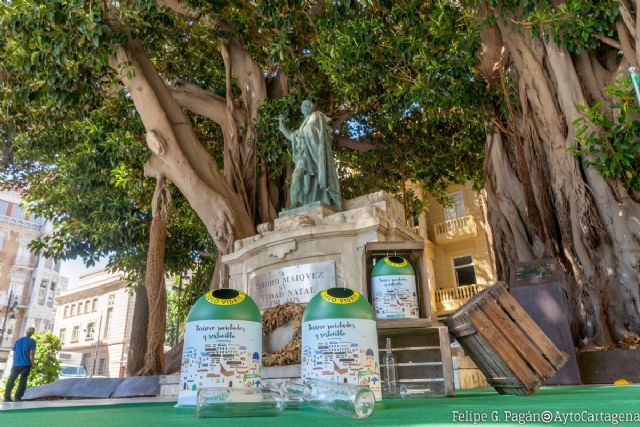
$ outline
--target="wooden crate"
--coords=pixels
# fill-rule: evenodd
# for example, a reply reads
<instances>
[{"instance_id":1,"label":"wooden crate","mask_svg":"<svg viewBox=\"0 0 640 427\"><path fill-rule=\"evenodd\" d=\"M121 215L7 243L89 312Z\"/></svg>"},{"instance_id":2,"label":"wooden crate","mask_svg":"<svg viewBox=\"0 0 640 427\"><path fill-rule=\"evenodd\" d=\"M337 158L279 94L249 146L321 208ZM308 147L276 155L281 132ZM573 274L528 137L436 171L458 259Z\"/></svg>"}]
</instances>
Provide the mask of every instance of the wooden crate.
<instances>
[{"instance_id":1,"label":"wooden crate","mask_svg":"<svg viewBox=\"0 0 640 427\"><path fill-rule=\"evenodd\" d=\"M470 357L487 378L487 382L501 394L529 395L537 390L545 381L556 373L568 361L568 355L560 351L508 292L505 283L499 282L475 296L461 308L445 320L449 330Z\"/></svg>"},{"instance_id":2,"label":"wooden crate","mask_svg":"<svg viewBox=\"0 0 640 427\"><path fill-rule=\"evenodd\" d=\"M428 388L431 392L423 393L423 397L434 397L453 396L455 392L452 361L451 357L449 335L446 326L436 326L427 328L413 328L409 330L378 329L378 336L382 380L385 381L384 370L384 358L386 351L386 338L391 337L392 351L397 360L397 371L399 384L404 385Z\"/></svg>"},{"instance_id":3,"label":"wooden crate","mask_svg":"<svg viewBox=\"0 0 640 427\"><path fill-rule=\"evenodd\" d=\"M377 329L401 329L424 328L432 325L432 316L430 292L427 271L427 267L424 249L424 244L421 240L417 242L370 242L365 245L365 249L363 255L363 269L365 282L361 289L366 290L366 297L373 305L371 287L371 275L373 267L378 260L389 255L395 255L404 257L410 262L416 273L416 285L418 298L419 312L419 319L385 319L377 320Z\"/></svg>"}]
</instances>

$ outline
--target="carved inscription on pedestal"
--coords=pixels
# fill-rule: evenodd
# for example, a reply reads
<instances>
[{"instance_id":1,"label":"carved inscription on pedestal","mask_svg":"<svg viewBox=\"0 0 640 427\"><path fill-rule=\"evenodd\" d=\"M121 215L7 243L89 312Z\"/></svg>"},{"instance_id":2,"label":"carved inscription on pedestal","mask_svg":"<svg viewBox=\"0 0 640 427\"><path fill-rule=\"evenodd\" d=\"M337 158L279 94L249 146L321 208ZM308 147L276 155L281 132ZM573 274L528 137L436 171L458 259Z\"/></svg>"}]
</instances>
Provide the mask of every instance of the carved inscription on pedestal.
<instances>
[{"instance_id":1,"label":"carved inscription on pedestal","mask_svg":"<svg viewBox=\"0 0 640 427\"><path fill-rule=\"evenodd\" d=\"M312 263L286 267L264 273L254 275L249 278L249 293L256 302L261 310L288 302L306 303L319 291L336 285L335 276L335 261Z\"/></svg>"}]
</instances>

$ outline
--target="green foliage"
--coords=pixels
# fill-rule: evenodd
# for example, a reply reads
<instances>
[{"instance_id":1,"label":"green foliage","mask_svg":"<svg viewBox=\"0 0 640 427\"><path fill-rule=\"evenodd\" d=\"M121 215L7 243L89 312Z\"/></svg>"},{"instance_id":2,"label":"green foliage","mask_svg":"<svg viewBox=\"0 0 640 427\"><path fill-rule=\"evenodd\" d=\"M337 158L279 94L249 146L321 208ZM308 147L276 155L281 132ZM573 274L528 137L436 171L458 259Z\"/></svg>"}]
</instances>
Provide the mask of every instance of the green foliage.
<instances>
[{"instance_id":1,"label":"green foliage","mask_svg":"<svg viewBox=\"0 0 640 427\"><path fill-rule=\"evenodd\" d=\"M29 387L50 383L58 379L60 368L60 364L56 354L61 350L61 343L59 338L51 332L37 332L33 337L36 341L36 350L34 360L34 367L30 374L28 382Z\"/></svg>"},{"instance_id":2,"label":"green foliage","mask_svg":"<svg viewBox=\"0 0 640 427\"><path fill-rule=\"evenodd\" d=\"M594 167L604 178L622 181L632 194L640 191L640 112L634 92L629 81L625 79L617 81L617 84L606 87L605 91L611 99L605 109L599 102L591 107L580 104L579 108L585 117L577 119L573 124L578 128L576 134L578 145L572 148L572 152L581 158L584 167ZM602 111L615 112L613 119Z\"/></svg>"},{"instance_id":3,"label":"green foliage","mask_svg":"<svg viewBox=\"0 0 640 427\"><path fill-rule=\"evenodd\" d=\"M61 344L59 338L51 332L36 332L32 337L36 342L36 351L34 357L34 367L31 369L27 383L27 387L32 387L50 383L58 379L60 368L60 363L57 357L58 352L61 350ZM3 382L0 388L0 392L4 393L8 377ZM12 392L15 393L17 386L17 381Z\"/></svg>"},{"instance_id":4,"label":"green foliage","mask_svg":"<svg viewBox=\"0 0 640 427\"><path fill-rule=\"evenodd\" d=\"M530 30L533 36L543 35L545 37L552 35L556 42L564 46L572 53L578 53L584 50L597 48L601 43L599 36L612 36L615 31L615 23L619 18L620 1L608 0L596 0L592 1L574 0L569 0L562 2L531 0L522 1L510 0L489 0L488 5L500 11L500 19L508 20Z\"/></svg>"},{"instance_id":5,"label":"green foliage","mask_svg":"<svg viewBox=\"0 0 640 427\"><path fill-rule=\"evenodd\" d=\"M209 259L208 262L198 264L196 269L189 275L183 274L182 284L180 286L180 275L174 276L173 281L175 285L173 290L167 296L168 308L167 313L166 336L167 343L172 344L177 339L182 339L184 332L184 328L189 312L195 301L208 291L215 266L215 259ZM176 328L179 319L180 329Z\"/></svg>"},{"instance_id":6,"label":"green foliage","mask_svg":"<svg viewBox=\"0 0 640 427\"><path fill-rule=\"evenodd\" d=\"M101 8L83 0L50 0L46 2L18 1L4 2L0 14L1 31L10 31L13 37L2 40L4 54L0 55L0 60L11 67L21 75L28 75L31 81L30 85L13 86L14 98L19 102L29 103L37 100L46 99L51 114L65 105L72 104L83 106L94 104L93 94L102 84L109 83L107 68L108 60L113 48L113 33L103 21ZM46 115L41 118L47 120Z\"/></svg>"},{"instance_id":7,"label":"green foliage","mask_svg":"<svg viewBox=\"0 0 640 427\"><path fill-rule=\"evenodd\" d=\"M287 75L288 96L263 102L253 136L259 167L264 161L270 178L282 185L290 159L289 146L277 130L277 117L284 114L290 128L300 124L299 102L308 97L329 116L348 110L352 115L340 128L338 134L371 144L378 149L365 153L336 149L345 198L381 189L398 193L403 180L422 181L428 190L440 195L449 183L469 181L481 184L486 94L483 82L474 72L479 29L465 8L446 0L427 2L344 1L326 2L323 12L311 17L316 1L267 0L210 2L187 0L187 4L203 18L186 20L150 1L128 0L114 3L128 28L110 28L101 3L78 0L55 0L44 2L13 0L0 10L0 116L1 180L4 185L23 187L32 212L54 221L56 232L33 244L32 248L55 258L81 257L90 265L101 257L110 256L110 266L125 271L132 283L139 283L145 264L153 183L144 180L143 167L149 154L144 144L145 130L130 98L107 63L117 44L134 38L149 56L160 75L169 82L191 82L218 95L225 96L225 71L219 51L220 41L239 40L270 81L281 73ZM166 269L171 273L210 270L212 259L201 256L203 252L215 254L215 248L203 225L177 190L172 189L173 207L168 226ZM195 133L222 167L222 136L217 123L189 113Z\"/></svg>"},{"instance_id":8,"label":"green foliage","mask_svg":"<svg viewBox=\"0 0 640 427\"><path fill-rule=\"evenodd\" d=\"M280 115L291 118L289 125L290 128L296 126L301 117L300 106L302 101L297 95L292 95L276 99L270 99L263 103L260 109L261 120L255 126L255 136L252 141L256 146L256 155L265 161L270 165L269 170L269 175L275 178L286 174L286 169L292 162L291 148L278 129L278 119Z\"/></svg>"},{"instance_id":9,"label":"green foliage","mask_svg":"<svg viewBox=\"0 0 640 427\"><path fill-rule=\"evenodd\" d=\"M396 194L395 198L401 203L405 203L404 197L406 197L406 210L405 214L407 219L417 217L428 210L428 201L420 198L414 189L405 189L404 195L403 193Z\"/></svg>"},{"instance_id":10,"label":"green foliage","mask_svg":"<svg viewBox=\"0 0 640 427\"><path fill-rule=\"evenodd\" d=\"M376 189L397 191L404 178L423 182L429 191L439 192L450 183L470 181L482 182L482 161L486 118L483 103L487 97L483 82L474 71L479 40L478 29L465 10L449 1L428 2L413 0L401 3L376 1L366 2L366 8L359 2L332 2L317 25L318 35L314 43L319 68L328 75L335 91L357 113L340 131L375 144L377 148L375 152L363 154L338 153L343 167L352 172L345 175L346 198Z\"/></svg>"},{"instance_id":11,"label":"green foliage","mask_svg":"<svg viewBox=\"0 0 640 427\"><path fill-rule=\"evenodd\" d=\"M124 271L132 284L140 283L145 268L150 218L150 203L155 183L144 179L143 168L149 154L144 144L144 128L130 99L106 64L115 43L124 39L104 25L102 6L91 2L57 0L48 2L13 1L0 11L0 45L7 47L0 54L0 146L3 151L0 166L0 185L26 189L24 195L32 212L54 222L56 230L39 240L32 242L31 248L47 256L62 259L82 258L89 267L104 256L110 258L109 266ZM201 258L201 251L215 253L215 248L203 225L177 190L173 189L173 208L169 220L169 235L166 245L166 269L170 272L184 271L206 261ZM134 22L140 23L135 32L150 45L162 45L161 54L171 49L165 46L166 32L153 30L153 25L167 26L181 24L172 35L186 45L183 20L173 22L145 1L146 5L132 3L126 14ZM208 136L218 136L210 125L195 121L196 131ZM204 73L220 67L197 67ZM207 146L218 155L213 145Z\"/></svg>"}]
</instances>

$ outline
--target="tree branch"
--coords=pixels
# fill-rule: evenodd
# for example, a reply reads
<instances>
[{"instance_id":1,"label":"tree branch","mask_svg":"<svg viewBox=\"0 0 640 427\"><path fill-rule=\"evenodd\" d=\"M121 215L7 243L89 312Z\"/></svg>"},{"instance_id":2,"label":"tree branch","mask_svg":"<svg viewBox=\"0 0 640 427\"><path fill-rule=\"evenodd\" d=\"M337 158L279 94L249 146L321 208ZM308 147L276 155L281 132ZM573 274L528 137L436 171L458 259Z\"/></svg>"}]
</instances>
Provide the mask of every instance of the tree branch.
<instances>
[{"instance_id":1,"label":"tree branch","mask_svg":"<svg viewBox=\"0 0 640 427\"><path fill-rule=\"evenodd\" d=\"M274 77L268 79L267 88L268 95L272 99L279 99L289 94L288 79L286 74L281 71L278 71L278 74Z\"/></svg>"},{"instance_id":2,"label":"tree branch","mask_svg":"<svg viewBox=\"0 0 640 427\"><path fill-rule=\"evenodd\" d=\"M174 183L186 197L194 210L200 217L219 248L223 253L230 250L235 237L242 238L253 234L253 223L244 210L240 199L222 177L215 161L196 138L192 125L172 97L166 85L142 48L136 40L130 40L126 45L118 47L111 62L118 72L121 80L128 90L149 136L157 138L156 147L158 152L149 159L145 172L160 172ZM133 70L133 74L125 72L130 66Z\"/></svg>"},{"instance_id":3,"label":"tree branch","mask_svg":"<svg viewBox=\"0 0 640 427\"><path fill-rule=\"evenodd\" d=\"M178 0L157 0L157 6L165 8L171 10L183 18L195 20L200 19L201 15L191 9Z\"/></svg>"},{"instance_id":4,"label":"tree branch","mask_svg":"<svg viewBox=\"0 0 640 427\"><path fill-rule=\"evenodd\" d=\"M325 5L325 1L323 0L318 0L312 5L309 13L309 17L312 19L316 18L323 10Z\"/></svg>"},{"instance_id":5,"label":"tree branch","mask_svg":"<svg viewBox=\"0 0 640 427\"><path fill-rule=\"evenodd\" d=\"M351 110L346 110L329 117L332 119L331 125L334 130L339 129L344 122L353 116L355 112Z\"/></svg>"},{"instance_id":6,"label":"tree branch","mask_svg":"<svg viewBox=\"0 0 640 427\"><path fill-rule=\"evenodd\" d=\"M616 27L622 50L624 58L631 64L637 65L636 57L636 53L634 48L631 42L628 31L625 25L621 22L617 22L615 25Z\"/></svg>"},{"instance_id":7,"label":"tree branch","mask_svg":"<svg viewBox=\"0 0 640 427\"><path fill-rule=\"evenodd\" d=\"M181 1L177 0L157 0L158 6L172 11L180 17L187 20L200 21L208 25L224 30L228 31L231 29L228 24L224 22L211 17L211 16L200 14Z\"/></svg>"},{"instance_id":8,"label":"tree branch","mask_svg":"<svg viewBox=\"0 0 640 427\"><path fill-rule=\"evenodd\" d=\"M636 25L630 11L631 9L629 4L627 0L619 0L619 11L622 18L632 37L632 38L636 38Z\"/></svg>"},{"instance_id":9,"label":"tree branch","mask_svg":"<svg viewBox=\"0 0 640 427\"><path fill-rule=\"evenodd\" d=\"M246 106L250 119L255 121L258 117L258 110L261 104L267 97L266 81L262 74L262 71L253 58L249 56L242 46L236 42L229 42L228 46L231 62L231 66L232 76L237 79L237 87L243 92L243 97L249 101L250 105Z\"/></svg>"},{"instance_id":10,"label":"tree branch","mask_svg":"<svg viewBox=\"0 0 640 427\"><path fill-rule=\"evenodd\" d=\"M616 49L621 50L622 48L621 44L617 41L609 37L601 35L596 35L597 40L598 39L602 42Z\"/></svg>"},{"instance_id":11,"label":"tree branch","mask_svg":"<svg viewBox=\"0 0 640 427\"><path fill-rule=\"evenodd\" d=\"M334 146L338 148L342 148L360 152L367 152L376 148L374 145L368 142L355 139L352 139L348 137L339 135L334 137L335 142Z\"/></svg>"},{"instance_id":12,"label":"tree branch","mask_svg":"<svg viewBox=\"0 0 640 427\"><path fill-rule=\"evenodd\" d=\"M189 82L180 81L175 83L169 83L168 86L176 102L182 107L198 115L208 118L216 123L223 128L227 126L227 112L226 99L223 97ZM245 126L245 119L243 115L234 111L233 118L239 126Z\"/></svg>"}]
</instances>

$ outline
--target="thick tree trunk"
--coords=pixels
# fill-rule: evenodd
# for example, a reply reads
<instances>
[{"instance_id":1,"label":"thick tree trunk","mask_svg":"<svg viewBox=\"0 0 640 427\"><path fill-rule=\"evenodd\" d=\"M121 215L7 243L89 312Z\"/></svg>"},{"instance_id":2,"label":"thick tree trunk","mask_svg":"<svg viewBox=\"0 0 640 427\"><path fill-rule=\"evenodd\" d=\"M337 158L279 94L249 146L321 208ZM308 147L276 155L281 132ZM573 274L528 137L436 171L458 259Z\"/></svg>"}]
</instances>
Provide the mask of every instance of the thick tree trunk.
<instances>
[{"instance_id":1,"label":"thick tree trunk","mask_svg":"<svg viewBox=\"0 0 640 427\"><path fill-rule=\"evenodd\" d=\"M131 334L127 356L126 375L131 377L143 368L144 364L147 347L147 331L149 314L146 287L143 285L137 287L136 292L136 300L135 300Z\"/></svg>"},{"instance_id":2,"label":"thick tree trunk","mask_svg":"<svg viewBox=\"0 0 640 427\"><path fill-rule=\"evenodd\" d=\"M168 190L163 176L159 176L157 180L156 189L153 199L153 211L145 276L145 286L147 293L149 311L147 333L147 346L144 365L136 375L159 375L164 373L164 349L166 326L166 315L167 305L164 275L164 262L165 242L167 234L167 211L169 204Z\"/></svg>"},{"instance_id":3,"label":"thick tree trunk","mask_svg":"<svg viewBox=\"0 0 640 427\"><path fill-rule=\"evenodd\" d=\"M180 372L182 359L183 347L184 341L180 341L170 350L164 354L164 374L167 375L178 373Z\"/></svg>"},{"instance_id":4,"label":"thick tree trunk","mask_svg":"<svg viewBox=\"0 0 640 427\"><path fill-rule=\"evenodd\" d=\"M565 292L568 296L572 317L572 330L577 344L583 346L607 344L620 340L626 335L640 335L640 205L632 200L619 182L606 182L593 168L584 168L568 149L576 144L575 128L571 123L580 116L576 105L602 99L602 85L614 83L615 77L630 64L625 59L619 64L602 63L596 53L583 53L574 57L554 42L552 36L546 41L541 38L533 38L526 32L498 19L498 25L486 31L483 38L482 69L490 86L502 91L509 106L514 93L518 99L516 107L511 107L506 124L500 124L498 115L494 121L498 125L486 144L485 183L499 279L507 281L517 262L547 257L556 259L566 278Z\"/></svg>"},{"instance_id":5,"label":"thick tree trunk","mask_svg":"<svg viewBox=\"0 0 640 427\"><path fill-rule=\"evenodd\" d=\"M146 142L152 154L145 168L145 176L166 177L179 189L204 224L216 244L219 254L225 254L233 250L233 241L254 235L257 225L274 220L279 210L288 204L288 193L281 191L288 176L273 179L269 176L267 164L256 159L254 124L259 120L259 108L267 98L275 99L288 95L287 76L280 70L275 77L266 77L258 64L243 47L240 40L221 40L220 51L225 67L225 97L184 81L170 82L164 81L138 40L131 36L126 43L116 47L109 63L118 75L133 101L147 132ZM198 139L183 108L214 121L221 129L224 139L224 162L222 170ZM162 328L164 338L164 320L159 317L159 304L164 301L164 288L161 294L153 293L148 287L149 307L149 354L155 355L145 370L158 371L161 366L158 355L159 338L158 331ZM157 5L171 10L185 19L209 19L191 11L187 5L178 0L160 0ZM127 23L123 21L116 4L104 3L107 21L112 28L127 31ZM371 148L368 144L355 144L341 136L338 141L340 146L363 150ZM158 259L149 258L146 280L156 280L157 272L148 270ZM212 279L212 287L218 287L221 267L219 261ZM162 221L154 216L152 228L162 231ZM241 96L234 97L232 87L235 84ZM337 120L341 124L348 114Z\"/></svg>"},{"instance_id":6,"label":"thick tree trunk","mask_svg":"<svg viewBox=\"0 0 640 427\"><path fill-rule=\"evenodd\" d=\"M203 222L221 252L226 253L231 250L234 239L251 236L255 231L252 217L245 207L242 197L234 191L220 171L215 161L198 140L193 130L192 125L172 96L170 91L137 41L130 41L127 45L119 47L111 62L112 67L118 70L121 79L130 93L137 110L147 131L147 143L153 154L146 166L145 173L149 176L164 175L176 185ZM134 72L133 77L126 71L132 68Z\"/></svg>"}]
</instances>

